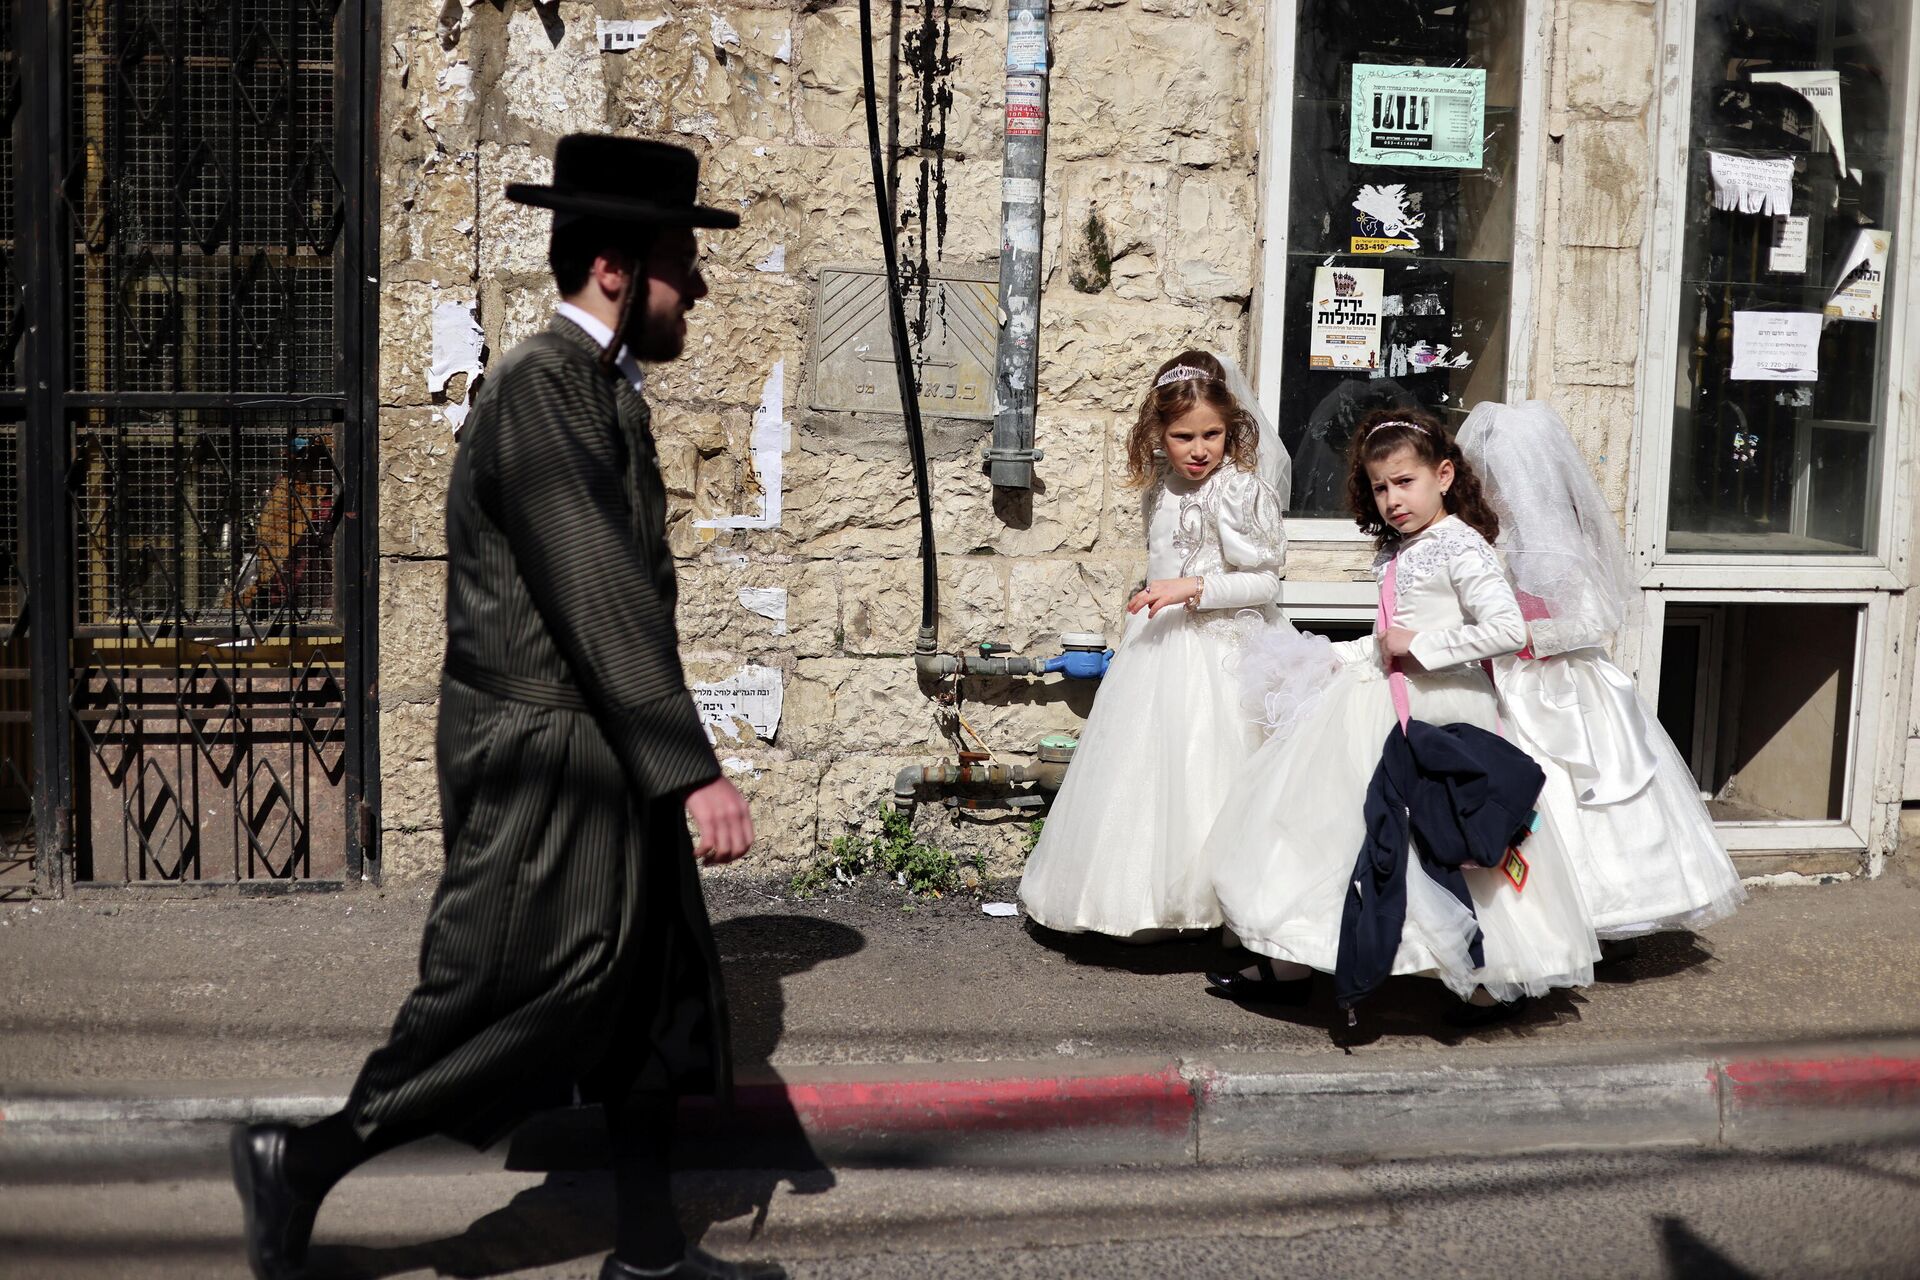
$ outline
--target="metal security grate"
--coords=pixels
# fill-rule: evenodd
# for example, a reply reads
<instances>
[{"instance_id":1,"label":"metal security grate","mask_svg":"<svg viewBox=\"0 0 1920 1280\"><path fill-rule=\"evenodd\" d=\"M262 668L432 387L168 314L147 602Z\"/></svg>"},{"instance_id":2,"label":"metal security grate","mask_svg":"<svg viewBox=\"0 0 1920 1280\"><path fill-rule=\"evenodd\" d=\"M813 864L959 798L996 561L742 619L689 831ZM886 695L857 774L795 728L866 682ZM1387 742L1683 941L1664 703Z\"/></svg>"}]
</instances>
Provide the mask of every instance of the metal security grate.
<instances>
[{"instance_id":1,"label":"metal security grate","mask_svg":"<svg viewBox=\"0 0 1920 1280\"><path fill-rule=\"evenodd\" d=\"M337 426L309 415L289 412L95 410L76 430L73 502L76 514L77 610L81 634L117 634L126 627L151 640L191 634L260 639L336 629L334 534L338 525L340 472L334 460Z\"/></svg>"},{"instance_id":2,"label":"metal security grate","mask_svg":"<svg viewBox=\"0 0 1920 1280\"><path fill-rule=\"evenodd\" d=\"M17 361L26 324L25 293L15 265L17 256L15 157L14 135L22 97L22 91L11 3L0 4L0 391L18 388ZM0 472L0 478L10 478L11 472Z\"/></svg>"},{"instance_id":3,"label":"metal security grate","mask_svg":"<svg viewBox=\"0 0 1920 1280\"><path fill-rule=\"evenodd\" d=\"M71 356L76 385L90 390L303 392L335 390L335 253L347 216L347 200L334 157L336 118L335 6L306 0L221 4L115 0L81 0L71 15L70 160L63 185L73 229Z\"/></svg>"},{"instance_id":4,"label":"metal security grate","mask_svg":"<svg viewBox=\"0 0 1920 1280\"><path fill-rule=\"evenodd\" d=\"M65 715L33 722L72 757L73 882L343 879L358 872L356 842L372 821L360 808L366 682L355 640L368 590L361 522L347 518L363 459L373 336L363 325L366 204L367 34L379 28L371 4L322 0L69 0L54 30L66 49L55 75L57 192L48 237L60 272L33 258L57 293L46 305L65 378L52 408L28 407L31 444L60 440L59 469L30 449L33 483L57 490L68 527L33 545L60 565L63 680L46 682Z\"/></svg>"}]
</instances>

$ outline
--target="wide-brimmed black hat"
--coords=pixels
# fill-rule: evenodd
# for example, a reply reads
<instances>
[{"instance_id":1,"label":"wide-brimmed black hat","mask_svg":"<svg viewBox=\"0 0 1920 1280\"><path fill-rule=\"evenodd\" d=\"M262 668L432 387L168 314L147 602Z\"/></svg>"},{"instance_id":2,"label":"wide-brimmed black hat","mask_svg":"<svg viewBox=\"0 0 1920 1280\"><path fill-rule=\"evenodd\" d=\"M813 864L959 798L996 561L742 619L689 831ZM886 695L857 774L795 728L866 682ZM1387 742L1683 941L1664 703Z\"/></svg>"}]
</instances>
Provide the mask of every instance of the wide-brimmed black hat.
<instances>
[{"instance_id":1,"label":"wide-brimmed black hat","mask_svg":"<svg viewBox=\"0 0 1920 1280\"><path fill-rule=\"evenodd\" d=\"M729 229L739 226L738 213L697 204L698 158L688 149L665 143L607 135L570 134L556 144L552 185L509 183L504 190L509 200L554 210L558 214L660 226L684 226Z\"/></svg>"}]
</instances>

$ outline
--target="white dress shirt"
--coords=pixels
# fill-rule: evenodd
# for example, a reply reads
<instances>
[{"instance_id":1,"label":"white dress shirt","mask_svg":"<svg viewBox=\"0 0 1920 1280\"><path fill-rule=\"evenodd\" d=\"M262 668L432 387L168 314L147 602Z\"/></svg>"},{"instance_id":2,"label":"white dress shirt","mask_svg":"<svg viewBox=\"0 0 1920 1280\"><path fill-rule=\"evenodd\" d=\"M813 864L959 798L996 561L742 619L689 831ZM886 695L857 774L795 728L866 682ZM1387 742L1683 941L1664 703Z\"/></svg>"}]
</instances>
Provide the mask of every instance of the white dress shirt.
<instances>
[{"instance_id":1,"label":"white dress shirt","mask_svg":"<svg viewBox=\"0 0 1920 1280\"><path fill-rule=\"evenodd\" d=\"M573 303L562 301L556 305L556 314L576 324L589 334L603 348L613 339L613 331L610 326ZM616 357L616 365L636 392L643 391L644 376L641 367L627 346L623 344Z\"/></svg>"}]
</instances>

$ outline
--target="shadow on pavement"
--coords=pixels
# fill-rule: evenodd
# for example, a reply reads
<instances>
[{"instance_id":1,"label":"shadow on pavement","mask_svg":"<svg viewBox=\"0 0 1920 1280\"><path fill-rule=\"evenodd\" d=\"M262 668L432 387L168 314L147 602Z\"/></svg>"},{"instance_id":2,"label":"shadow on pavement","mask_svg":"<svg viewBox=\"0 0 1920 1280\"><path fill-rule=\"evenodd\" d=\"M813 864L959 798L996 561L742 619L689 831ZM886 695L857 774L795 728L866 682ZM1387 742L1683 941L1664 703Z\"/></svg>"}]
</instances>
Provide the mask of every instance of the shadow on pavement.
<instances>
[{"instance_id":1,"label":"shadow on pavement","mask_svg":"<svg viewBox=\"0 0 1920 1280\"><path fill-rule=\"evenodd\" d=\"M1682 1217L1657 1217L1656 1222L1667 1276L1690 1280L1758 1280L1757 1274L1737 1265L1695 1233Z\"/></svg>"},{"instance_id":2,"label":"shadow on pavement","mask_svg":"<svg viewBox=\"0 0 1920 1280\"><path fill-rule=\"evenodd\" d=\"M780 982L820 963L853 955L866 944L862 933L845 925L801 915L754 915L718 921L713 930L723 963L732 1017L735 1065L742 1078L738 1109L730 1113L694 1098L683 1103L677 1169L726 1170L726 1174L680 1174L679 1214L690 1240L699 1241L715 1223L753 1214L750 1234L758 1236L778 1187L785 1182L798 1194L824 1193L835 1185L835 1177L814 1150L769 1061L784 1031L786 1001ZM451 1277L486 1277L555 1264L612 1249L615 1212L604 1127L599 1107L581 1107L534 1117L508 1140L506 1169L549 1173L546 1181L515 1196L507 1205L478 1219L459 1235L422 1243L379 1248L315 1245L306 1270L311 1280L375 1280L420 1270Z\"/></svg>"},{"instance_id":3,"label":"shadow on pavement","mask_svg":"<svg viewBox=\"0 0 1920 1280\"><path fill-rule=\"evenodd\" d=\"M1094 933L1068 933L1051 930L1028 919L1024 920L1030 939L1073 964L1108 969L1143 976L1160 976L1188 973L1198 976L1227 965L1237 953L1222 946L1218 929L1186 931L1163 940L1148 942L1129 942Z\"/></svg>"}]
</instances>

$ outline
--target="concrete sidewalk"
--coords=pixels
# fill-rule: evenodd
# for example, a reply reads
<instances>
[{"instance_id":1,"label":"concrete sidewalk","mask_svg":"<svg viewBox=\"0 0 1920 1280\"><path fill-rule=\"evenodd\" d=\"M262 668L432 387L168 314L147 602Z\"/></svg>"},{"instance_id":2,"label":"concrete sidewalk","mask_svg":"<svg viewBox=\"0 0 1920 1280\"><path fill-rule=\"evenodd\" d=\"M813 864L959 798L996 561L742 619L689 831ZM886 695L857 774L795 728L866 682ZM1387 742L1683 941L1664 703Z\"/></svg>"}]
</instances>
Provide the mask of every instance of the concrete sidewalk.
<instances>
[{"instance_id":1,"label":"concrete sidewalk","mask_svg":"<svg viewBox=\"0 0 1920 1280\"><path fill-rule=\"evenodd\" d=\"M959 899L912 905L885 888L809 902L731 878L711 891L748 1090L735 1117L690 1115L694 1158L783 1158L742 1144L769 1135L795 1159L861 1163L1210 1163L1279 1156L1365 1156L1670 1142L1712 1147L1905 1132L1920 1127L1920 889L1902 870L1879 882L1757 890L1743 913L1705 936L1662 935L1586 991L1553 996L1508 1025L1460 1036L1439 1020L1449 998L1433 982L1396 981L1349 1031L1325 997L1302 1010L1243 1008L1207 995L1198 975L1223 959L1206 940L1144 948L1044 935ZM223 1123L252 1115L315 1115L333 1106L407 990L426 899L415 892L358 892L257 901L72 902L0 909L0 1170L94 1158L200 1158ZM591 1119L560 1112L515 1139L537 1164L593 1147Z\"/></svg>"}]
</instances>

